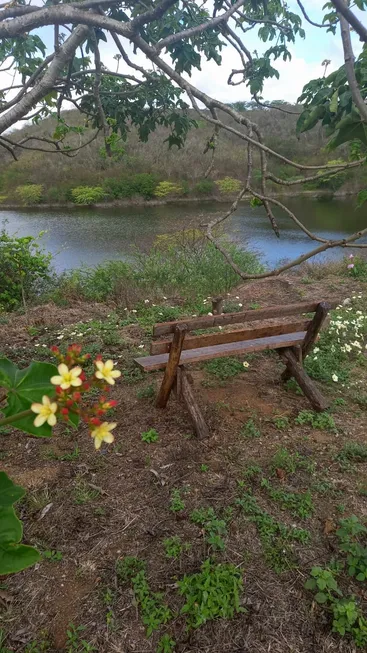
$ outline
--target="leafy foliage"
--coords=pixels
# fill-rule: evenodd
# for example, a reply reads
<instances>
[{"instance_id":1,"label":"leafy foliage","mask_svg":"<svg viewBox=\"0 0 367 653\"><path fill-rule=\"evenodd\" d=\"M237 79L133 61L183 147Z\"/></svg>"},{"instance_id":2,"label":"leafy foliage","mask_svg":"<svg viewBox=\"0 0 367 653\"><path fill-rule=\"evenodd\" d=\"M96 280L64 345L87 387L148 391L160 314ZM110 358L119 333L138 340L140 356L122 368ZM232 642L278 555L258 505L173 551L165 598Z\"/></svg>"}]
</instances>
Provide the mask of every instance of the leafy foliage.
<instances>
[{"instance_id":1,"label":"leafy foliage","mask_svg":"<svg viewBox=\"0 0 367 653\"><path fill-rule=\"evenodd\" d=\"M12 362L5 358L0 358L0 385L8 391L5 407L1 408L1 412L7 417L29 410L33 402L41 402L43 396L53 396L56 387L51 384L50 380L53 375L57 374L57 368L53 365L49 363L37 362L32 362L31 365L24 369L20 369ZM45 422L42 426L36 427L34 424L34 413L23 416L15 422L16 426L23 431L39 437L50 437L53 429Z\"/></svg>"},{"instance_id":2,"label":"leafy foliage","mask_svg":"<svg viewBox=\"0 0 367 653\"><path fill-rule=\"evenodd\" d=\"M71 192L72 196L74 202L78 204L87 204L85 205L93 204L103 199L105 195L105 192L103 188L98 186L94 187L84 186L74 188Z\"/></svg>"},{"instance_id":3,"label":"leafy foliage","mask_svg":"<svg viewBox=\"0 0 367 653\"><path fill-rule=\"evenodd\" d=\"M40 554L33 547L20 544L22 536L22 524L14 512L13 504L25 495L25 490L19 486L15 485L9 477L4 472L0 471L0 575L4 575L18 572L36 563L40 558Z\"/></svg>"},{"instance_id":4,"label":"leafy foliage","mask_svg":"<svg viewBox=\"0 0 367 653\"><path fill-rule=\"evenodd\" d=\"M17 308L29 298L31 294L36 292L39 284L41 280L46 280L50 278L50 267L51 255L44 253L41 249L36 238L30 236L24 237L11 236L3 229L0 233L0 310L12 310Z\"/></svg>"},{"instance_id":5,"label":"leafy foliage","mask_svg":"<svg viewBox=\"0 0 367 653\"><path fill-rule=\"evenodd\" d=\"M16 194L22 202L23 204L28 205L32 205L37 204L42 201L43 190L43 186L39 184L28 184L26 185L18 186L16 189Z\"/></svg>"},{"instance_id":6,"label":"leafy foliage","mask_svg":"<svg viewBox=\"0 0 367 653\"><path fill-rule=\"evenodd\" d=\"M171 618L172 614L169 608L163 601L163 595L160 593L151 592L146 575L145 571L141 570L132 578L132 582L135 599L140 610L141 617L143 622L146 627L146 632L148 637L163 624L167 623Z\"/></svg>"},{"instance_id":7,"label":"leafy foliage","mask_svg":"<svg viewBox=\"0 0 367 653\"><path fill-rule=\"evenodd\" d=\"M243 185L240 180L229 177L225 177L224 179L218 180L215 183L219 190L223 194L229 194L238 193Z\"/></svg>"},{"instance_id":8,"label":"leafy foliage","mask_svg":"<svg viewBox=\"0 0 367 653\"><path fill-rule=\"evenodd\" d=\"M180 613L186 615L188 631L199 627L211 619L222 618L230 619L237 613L246 611L240 605L241 596L243 589L243 582L241 573L233 564L216 564L208 558L201 566L201 572L190 575L185 575L183 579L178 582L179 593L186 599Z\"/></svg>"},{"instance_id":9,"label":"leafy foliage","mask_svg":"<svg viewBox=\"0 0 367 653\"><path fill-rule=\"evenodd\" d=\"M178 195L182 194L183 190L182 186L178 184L168 181L160 181L156 187L154 193L156 197L163 198L173 195Z\"/></svg>"}]
</instances>

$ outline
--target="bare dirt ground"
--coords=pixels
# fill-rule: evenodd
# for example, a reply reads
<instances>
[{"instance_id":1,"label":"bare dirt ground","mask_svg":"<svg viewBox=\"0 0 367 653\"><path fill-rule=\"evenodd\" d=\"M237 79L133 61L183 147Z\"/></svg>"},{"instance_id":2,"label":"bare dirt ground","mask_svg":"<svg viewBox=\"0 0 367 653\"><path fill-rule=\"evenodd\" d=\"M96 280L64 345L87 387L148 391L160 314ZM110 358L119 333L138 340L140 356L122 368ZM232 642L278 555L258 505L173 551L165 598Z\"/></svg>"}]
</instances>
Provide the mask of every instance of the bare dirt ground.
<instances>
[{"instance_id":1,"label":"bare dirt ground","mask_svg":"<svg viewBox=\"0 0 367 653\"><path fill-rule=\"evenodd\" d=\"M332 412L337 430L317 429L294 422L300 411L311 409L306 399L279 382L283 367L276 353L252 356L248 369L225 380L209 374L203 366L192 366L195 392L210 425L211 439L201 442L194 437L186 409L172 397L165 411L155 409L153 395L163 375L133 375L131 361L148 338L142 328L129 326L118 332L125 344L104 347L129 371L111 393L119 403L112 420L117 422L115 444L96 452L85 428L75 432L60 426L51 440L31 438L7 428L0 436L0 468L28 491L18 510L24 525L24 541L36 545L45 555L37 566L0 581L0 626L4 640L0 651L87 651L131 653L156 652L158 639L168 632L177 644L173 650L182 653L351 653L356 650L352 639L332 634L330 616L303 587L313 566L326 565L338 554L335 532L339 519L354 514L366 519L367 462L359 461L346 468L335 457L349 441L367 444L365 407L358 403L352 390L335 385L320 388L331 401L338 397L346 401ZM257 465L274 485L292 492L311 491L314 510L310 518L300 519L270 499L255 479L251 487L262 508L284 525L307 529L311 535L309 543L292 542L289 566L278 574L266 558L257 528L235 502L250 465ZM179 578L199 571L202 561L213 554L221 562L232 562L243 574L242 612L229 619L215 619L187 633L176 583ZM28 318L16 317L0 325L1 352L25 363L42 350L42 342L55 342L60 328L90 319L102 319L112 307L79 304L71 308L40 307L32 310ZM312 299L343 299L358 291L365 292L365 284L334 277L301 283L298 277L245 285L232 293L246 306L256 303L262 306ZM120 583L114 566L127 555L145 560L150 588L163 594L175 617L148 638L130 584ZM190 519L193 509L211 506L218 515L228 514L224 551L213 552L203 530ZM281 447L315 465L311 470L300 469L288 474L272 469L272 458ZM192 546L175 560L166 557L163 541L175 535ZM345 577L345 592L356 596L367 616L367 588ZM67 632L71 624L85 627L75 646ZM178 489L185 507L172 512L172 491ZM141 434L153 428L160 434L157 442L143 443ZM256 432L245 432L249 419L256 426Z\"/></svg>"}]
</instances>

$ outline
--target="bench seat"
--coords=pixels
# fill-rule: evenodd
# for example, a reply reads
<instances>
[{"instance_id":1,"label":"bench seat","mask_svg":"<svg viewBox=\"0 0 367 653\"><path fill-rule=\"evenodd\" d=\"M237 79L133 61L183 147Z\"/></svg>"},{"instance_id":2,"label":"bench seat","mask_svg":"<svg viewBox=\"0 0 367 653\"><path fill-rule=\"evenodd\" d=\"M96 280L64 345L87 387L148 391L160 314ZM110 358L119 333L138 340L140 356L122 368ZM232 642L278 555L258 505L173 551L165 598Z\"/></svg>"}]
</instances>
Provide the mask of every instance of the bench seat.
<instances>
[{"instance_id":1,"label":"bench seat","mask_svg":"<svg viewBox=\"0 0 367 653\"><path fill-rule=\"evenodd\" d=\"M187 364L220 357L230 356L234 356L272 349L280 349L288 347L292 347L302 344L306 334L305 330L293 333L228 343L217 345L182 351L180 358L180 364ZM144 371L150 371L164 369L168 363L169 353L143 357L134 360Z\"/></svg>"}]
</instances>

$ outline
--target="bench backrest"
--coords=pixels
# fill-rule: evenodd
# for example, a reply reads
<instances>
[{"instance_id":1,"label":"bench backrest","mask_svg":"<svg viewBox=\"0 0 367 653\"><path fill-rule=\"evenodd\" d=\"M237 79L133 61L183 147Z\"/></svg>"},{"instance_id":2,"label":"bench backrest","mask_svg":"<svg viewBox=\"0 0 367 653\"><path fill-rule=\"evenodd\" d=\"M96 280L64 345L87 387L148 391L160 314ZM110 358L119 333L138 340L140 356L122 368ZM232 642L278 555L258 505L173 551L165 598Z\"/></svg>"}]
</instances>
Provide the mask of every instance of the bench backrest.
<instances>
[{"instance_id":1,"label":"bench backrest","mask_svg":"<svg viewBox=\"0 0 367 653\"><path fill-rule=\"evenodd\" d=\"M156 324L153 328L153 338L161 338L151 343L150 354L155 355L169 353L174 332L177 326L185 326L187 332L216 328L231 325L242 325L251 322L251 326L240 327L235 330L197 335L187 335L183 344L183 350L195 349L227 343L249 340L306 331L311 321L304 314L315 313L320 301L297 303L260 309L251 309L241 312L216 315L207 315L200 317ZM290 320L283 320L289 317L295 318ZM337 303L329 302L332 307Z\"/></svg>"}]
</instances>

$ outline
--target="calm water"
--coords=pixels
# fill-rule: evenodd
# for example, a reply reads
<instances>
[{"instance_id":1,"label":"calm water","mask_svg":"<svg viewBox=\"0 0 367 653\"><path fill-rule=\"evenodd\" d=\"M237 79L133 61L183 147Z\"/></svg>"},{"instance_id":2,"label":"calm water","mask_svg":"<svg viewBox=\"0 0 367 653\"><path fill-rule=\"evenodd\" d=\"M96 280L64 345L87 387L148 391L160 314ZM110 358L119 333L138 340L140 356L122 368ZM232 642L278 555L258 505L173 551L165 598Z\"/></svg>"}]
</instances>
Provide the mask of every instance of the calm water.
<instances>
[{"instance_id":1,"label":"calm water","mask_svg":"<svg viewBox=\"0 0 367 653\"><path fill-rule=\"evenodd\" d=\"M55 255L54 266L59 270L74 268L83 264L92 265L107 259L129 259L135 246L144 251L148 251L156 236L194 226L206 221L212 216L225 212L225 204L209 203L194 203L185 205L152 206L93 209L32 209L0 212L0 219L7 219L7 230L18 235L38 235L40 231L47 231L42 240L45 248ZM272 231L262 207L252 208L244 202L237 211L225 224L226 233L244 247L248 246L260 253L264 261L273 265L284 259L293 258L310 250L314 246L304 233L295 227L290 219L279 210L275 210L282 237L278 240ZM326 238L341 238L367 225L367 206L355 211L354 199L320 202L309 198L288 199L287 205L309 229ZM342 256L344 252L340 249L327 252L328 258Z\"/></svg>"}]
</instances>

